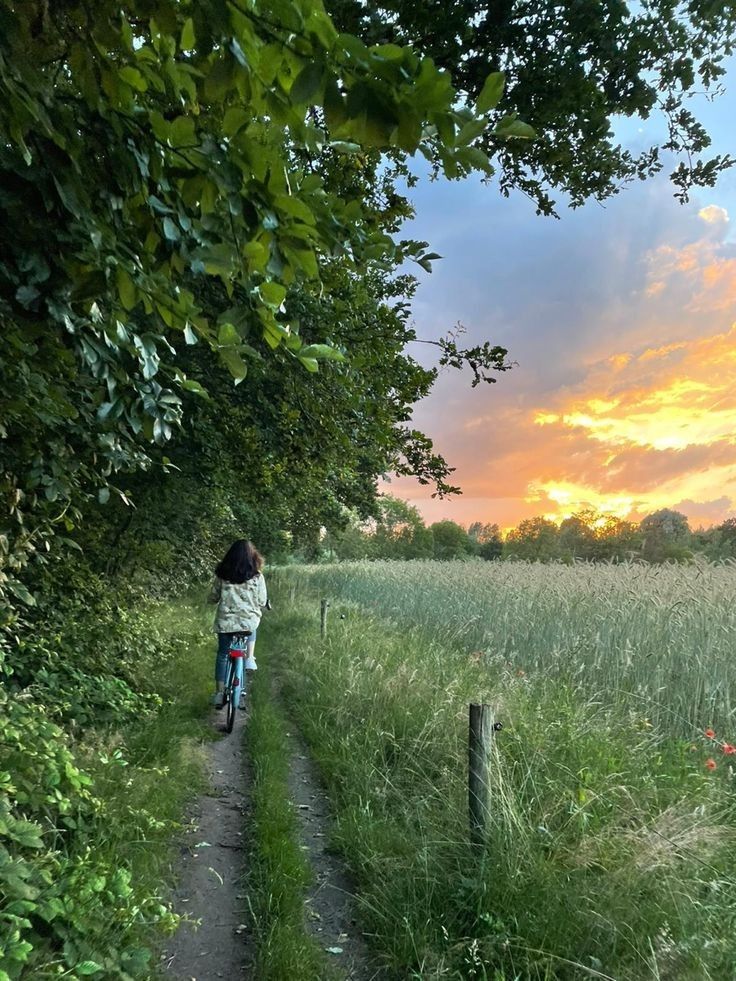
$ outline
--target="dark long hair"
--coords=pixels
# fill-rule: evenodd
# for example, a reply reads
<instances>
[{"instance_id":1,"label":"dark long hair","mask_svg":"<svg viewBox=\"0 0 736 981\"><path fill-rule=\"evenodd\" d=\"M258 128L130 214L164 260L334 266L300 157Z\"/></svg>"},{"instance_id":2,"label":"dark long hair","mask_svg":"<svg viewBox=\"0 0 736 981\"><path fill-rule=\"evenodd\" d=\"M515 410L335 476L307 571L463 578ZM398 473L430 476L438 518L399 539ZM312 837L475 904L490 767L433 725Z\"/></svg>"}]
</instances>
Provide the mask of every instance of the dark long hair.
<instances>
[{"instance_id":1,"label":"dark long hair","mask_svg":"<svg viewBox=\"0 0 736 981\"><path fill-rule=\"evenodd\" d=\"M222 580L231 583L244 583L258 575L263 567L263 558L250 541L242 539L234 542L230 547L224 557L215 569L216 576Z\"/></svg>"}]
</instances>

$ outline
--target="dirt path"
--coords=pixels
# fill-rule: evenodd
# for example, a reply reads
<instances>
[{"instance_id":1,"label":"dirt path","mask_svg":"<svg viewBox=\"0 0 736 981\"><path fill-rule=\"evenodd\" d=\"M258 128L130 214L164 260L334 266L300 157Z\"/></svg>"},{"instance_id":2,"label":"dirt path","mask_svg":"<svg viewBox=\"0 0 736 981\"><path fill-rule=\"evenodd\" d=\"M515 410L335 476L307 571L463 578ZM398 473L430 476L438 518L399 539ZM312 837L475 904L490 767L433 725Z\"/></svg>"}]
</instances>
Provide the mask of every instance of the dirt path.
<instances>
[{"instance_id":1,"label":"dirt path","mask_svg":"<svg viewBox=\"0 0 736 981\"><path fill-rule=\"evenodd\" d=\"M314 881L305 904L307 926L333 962L333 967L348 981L373 981L381 976L373 962L360 929L354 894L354 884L339 857L329 851L329 832L331 820L327 798L314 765L309 758L301 740L292 730L289 734L291 758L289 781L290 796L297 809L302 845L306 850L314 875Z\"/></svg>"},{"instance_id":2,"label":"dirt path","mask_svg":"<svg viewBox=\"0 0 736 981\"><path fill-rule=\"evenodd\" d=\"M252 921L247 905L246 870L244 864L244 832L246 828L248 772L243 733L248 711L237 714L234 732L209 744L206 748L210 793L198 799L190 814L191 825L182 844L178 886L174 898L174 909L190 918L170 940L162 957L162 975L175 981L257 981L253 972L254 950L250 938ZM299 736L293 731L289 733L291 763L288 789L299 819L299 834L314 873L314 883L305 902L305 922L337 972L346 981L374 981L381 976L372 963L357 921L353 884L338 857L328 850L330 819L327 797ZM221 728L225 716L213 712L213 726ZM297 981L320 981L309 977Z\"/></svg>"},{"instance_id":3,"label":"dirt path","mask_svg":"<svg viewBox=\"0 0 736 981\"><path fill-rule=\"evenodd\" d=\"M178 886L174 899L175 910L201 923L198 928L186 922L170 940L162 961L165 976L180 981L243 981L252 977L252 950L249 944L249 918L245 901L243 835L246 824L246 764L243 741L243 730L248 711L237 713L233 732L206 746L211 793L198 799L190 815L191 825L183 844ZM220 728L224 722L224 713L213 713L213 726Z\"/></svg>"}]
</instances>

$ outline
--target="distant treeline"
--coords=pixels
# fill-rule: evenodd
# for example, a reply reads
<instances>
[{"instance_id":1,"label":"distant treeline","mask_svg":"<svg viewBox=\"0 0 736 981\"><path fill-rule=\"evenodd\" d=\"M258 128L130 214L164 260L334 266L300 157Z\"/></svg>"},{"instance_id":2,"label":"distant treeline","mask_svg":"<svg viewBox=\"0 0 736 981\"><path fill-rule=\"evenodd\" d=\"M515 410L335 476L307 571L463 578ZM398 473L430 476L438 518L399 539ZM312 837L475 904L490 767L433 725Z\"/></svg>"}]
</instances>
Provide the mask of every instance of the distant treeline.
<instances>
[{"instance_id":1,"label":"distant treeline","mask_svg":"<svg viewBox=\"0 0 736 981\"><path fill-rule=\"evenodd\" d=\"M736 558L736 519L731 518L712 528L691 530L686 515L671 509L661 509L645 517L637 523L585 509L557 523L543 517L526 518L515 528L503 534L497 523L474 522L467 528L451 520L443 520L427 526L415 507L397 498L385 496L380 500L379 517L366 523L347 515L344 529L327 531L321 542L319 552L305 557L310 559L343 560L366 558L425 559L451 560L476 556L486 560L517 559L536 561L570 561L577 560L610 561L640 559L647 562L686 561L698 554L712 560Z\"/></svg>"}]
</instances>

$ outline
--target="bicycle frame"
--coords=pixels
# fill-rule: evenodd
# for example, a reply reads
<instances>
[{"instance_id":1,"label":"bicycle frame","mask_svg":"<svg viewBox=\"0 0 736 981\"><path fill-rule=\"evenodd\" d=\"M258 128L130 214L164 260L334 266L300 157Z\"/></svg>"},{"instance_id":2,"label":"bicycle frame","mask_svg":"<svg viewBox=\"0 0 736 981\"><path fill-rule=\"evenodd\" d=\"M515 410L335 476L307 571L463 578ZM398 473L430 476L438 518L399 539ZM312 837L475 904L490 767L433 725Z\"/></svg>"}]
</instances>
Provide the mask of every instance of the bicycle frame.
<instances>
[{"instance_id":1,"label":"bicycle frame","mask_svg":"<svg viewBox=\"0 0 736 981\"><path fill-rule=\"evenodd\" d=\"M243 667L248 648L247 637L251 634L247 633L241 636L246 639L245 643L240 639L233 638L232 645L229 650L228 664L224 692L224 703L226 707L226 730L229 734L233 729L235 713L237 709L240 695L244 688L243 684L244 674Z\"/></svg>"}]
</instances>

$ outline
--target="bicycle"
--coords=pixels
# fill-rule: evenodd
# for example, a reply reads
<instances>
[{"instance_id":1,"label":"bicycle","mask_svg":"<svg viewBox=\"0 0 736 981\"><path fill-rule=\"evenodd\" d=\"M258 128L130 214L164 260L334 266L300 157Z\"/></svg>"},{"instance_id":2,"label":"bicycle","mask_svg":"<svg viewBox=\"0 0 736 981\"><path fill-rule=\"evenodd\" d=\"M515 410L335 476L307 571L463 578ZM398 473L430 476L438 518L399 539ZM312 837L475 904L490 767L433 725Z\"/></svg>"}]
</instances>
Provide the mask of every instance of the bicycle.
<instances>
[{"instance_id":1,"label":"bicycle","mask_svg":"<svg viewBox=\"0 0 736 981\"><path fill-rule=\"evenodd\" d=\"M226 719L225 728L228 734L233 730L235 715L241 695L245 696L243 661L247 654L248 639L251 635L251 631L242 631L232 637L224 690L224 699L223 704L226 709Z\"/></svg>"}]
</instances>

